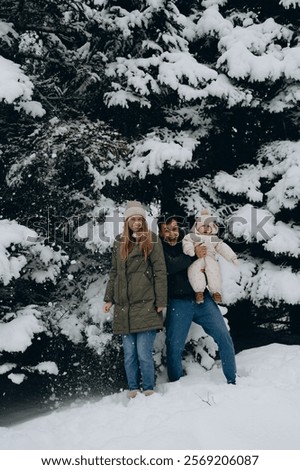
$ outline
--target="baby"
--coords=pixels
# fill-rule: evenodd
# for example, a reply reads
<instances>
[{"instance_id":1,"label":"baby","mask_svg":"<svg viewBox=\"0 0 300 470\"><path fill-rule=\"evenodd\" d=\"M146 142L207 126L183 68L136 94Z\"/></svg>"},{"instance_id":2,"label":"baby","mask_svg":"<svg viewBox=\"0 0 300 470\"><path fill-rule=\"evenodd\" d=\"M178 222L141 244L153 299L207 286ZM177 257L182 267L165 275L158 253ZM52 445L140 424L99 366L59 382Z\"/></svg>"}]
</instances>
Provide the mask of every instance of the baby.
<instances>
[{"instance_id":1,"label":"baby","mask_svg":"<svg viewBox=\"0 0 300 470\"><path fill-rule=\"evenodd\" d=\"M195 293L196 303L203 303L204 299L204 291L207 285L216 303L222 303L221 288L221 276L219 264L217 260L217 253L234 264L238 265L237 255L233 251L227 244L217 237L218 228L214 221L214 217L211 216L208 209L203 209L196 215L196 221L189 234L187 234L182 240L184 253L190 256L195 256L195 247L198 245L204 245L207 249L207 256L197 259L188 269L188 273L189 281Z\"/></svg>"}]
</instances>

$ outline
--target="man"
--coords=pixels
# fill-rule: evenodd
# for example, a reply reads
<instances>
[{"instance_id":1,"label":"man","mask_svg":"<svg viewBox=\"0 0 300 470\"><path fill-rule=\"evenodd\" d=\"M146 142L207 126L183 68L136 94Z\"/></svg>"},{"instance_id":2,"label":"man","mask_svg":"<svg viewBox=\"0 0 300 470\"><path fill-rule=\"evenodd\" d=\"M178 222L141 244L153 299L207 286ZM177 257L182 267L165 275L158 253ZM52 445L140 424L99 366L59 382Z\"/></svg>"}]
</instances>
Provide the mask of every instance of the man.
<instances>
[{"instance_id":1,"label":"man","mask_svg":"<svg viewBox=\"0 0 300 470\"><path fill-rule=\"evenodd\" d=\"M212 337L218 346L223 372L229 384L236 384L236 367L234 346L220 310L206 289L203 303L196 304L194 292L188 280L187 269L196 259L207 255L207 247L199 245L196 249L196 257L191 257L183 253L182 242L185 233L179 227L179 221L183 219L176 216L161 216L158 220L159 234L162 241L168 275L168 305L166 319L167 368L169 380L174 381L178 380L183 376L182 355L189 330L192 322L201 325L205 332Z\"/></svg>"}]
</instances>

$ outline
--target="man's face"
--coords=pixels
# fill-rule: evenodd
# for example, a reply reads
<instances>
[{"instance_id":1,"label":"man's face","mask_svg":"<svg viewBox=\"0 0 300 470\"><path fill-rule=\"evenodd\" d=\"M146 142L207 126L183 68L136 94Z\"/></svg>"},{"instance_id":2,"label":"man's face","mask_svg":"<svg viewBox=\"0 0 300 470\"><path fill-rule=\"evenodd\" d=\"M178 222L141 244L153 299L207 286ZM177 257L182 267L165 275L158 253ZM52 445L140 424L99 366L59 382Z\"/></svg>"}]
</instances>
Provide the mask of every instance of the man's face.
<instances>
[{"instance_id":1,"label":"man's face","mask_svg":"<svg viewBox=\"0 0 300 470\"><path fill-rule=\"evenodd\" d=\"M179 236L179 229L178 224L176 220L172 219L171 221L166 224L164 223L160 225L160 234L164 241L170 244L176 244Z\"/></svg>"}]
</instances>

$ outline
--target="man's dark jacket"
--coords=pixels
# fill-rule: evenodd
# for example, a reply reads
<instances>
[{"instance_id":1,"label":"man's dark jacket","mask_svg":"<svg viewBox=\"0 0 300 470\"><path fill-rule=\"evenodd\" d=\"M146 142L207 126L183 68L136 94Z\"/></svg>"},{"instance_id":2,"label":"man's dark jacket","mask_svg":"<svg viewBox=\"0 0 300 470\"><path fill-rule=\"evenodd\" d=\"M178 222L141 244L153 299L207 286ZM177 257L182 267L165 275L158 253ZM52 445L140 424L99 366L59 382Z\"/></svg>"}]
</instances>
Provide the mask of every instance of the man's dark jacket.
<instances>
[{"instance_id":1,"label":"man's dark jacket","mask_svg":"<svg viewBox=\"0 0 300 470\"><path fill-rule=\"evenodd\" d=\"M188 267L198 258L196 257L191 257L183 253L182 245L182 241L184 234L181 230L180 233L177 244L173 246L170 245L161 238L165 259L168 276L167 275L168 283L168 297L171 298L194 299L195 294L189 282L187 272Z\"/></svg>"}]
</instances>

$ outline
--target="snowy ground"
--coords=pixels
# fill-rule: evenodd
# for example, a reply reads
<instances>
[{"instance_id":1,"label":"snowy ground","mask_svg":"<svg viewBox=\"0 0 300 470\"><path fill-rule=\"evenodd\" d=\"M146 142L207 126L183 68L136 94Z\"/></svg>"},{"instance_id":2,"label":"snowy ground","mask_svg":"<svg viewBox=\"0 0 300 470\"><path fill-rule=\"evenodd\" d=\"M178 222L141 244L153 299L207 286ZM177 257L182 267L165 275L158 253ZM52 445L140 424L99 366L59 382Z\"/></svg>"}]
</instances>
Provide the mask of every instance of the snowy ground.
<instances>
[{"instance_id":1,"label":"snowy ground","mask_svg":"<svg viewBox=\"0 0 300 470\"><path fill-rule=\"evenodd\" d=\"M0 449L99 449L103 450L118 449L257 449L265 449L300 450L300 346L271 345L241 352L237 356L239 380L236 386L226 385L220 367L214 367L211 371L205 372L196 364L187 364L188 375L175 383L158 383L158 393L150 397L139 396L129 401L124 392L105 397L96 402L67 408L8 428L0 427Z\"/></svg>"}]
</instances>

